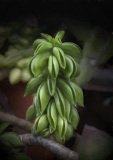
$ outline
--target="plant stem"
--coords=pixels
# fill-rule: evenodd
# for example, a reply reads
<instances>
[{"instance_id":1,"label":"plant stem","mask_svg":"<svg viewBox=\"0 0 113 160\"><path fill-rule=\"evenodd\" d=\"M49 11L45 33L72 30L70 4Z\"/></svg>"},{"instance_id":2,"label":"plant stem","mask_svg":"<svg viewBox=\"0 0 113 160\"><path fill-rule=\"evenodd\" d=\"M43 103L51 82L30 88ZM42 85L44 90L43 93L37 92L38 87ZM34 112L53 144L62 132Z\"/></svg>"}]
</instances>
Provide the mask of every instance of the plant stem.
<instances>
[{"instance_id":1,"label":"plant stem","mask_svg":"<svg viewBox=\"0 0 113 160\"><path fill-rule=\"evenodd\" d=\"M22 119L10 114L2 112L1 110L0 112L0 121L7 122L19 127L29 132L31 132L32 125L33 124L29 122L23 119Z\"/></svg>"},{"instance_id":2,"label":"plant stem","mask_svg":"<svg viewBox=\"0 0 113 160\"><path fill-rule=\"evenodd\" d=\"M60 159L77 160L78 160L78 154L75 152L67 148L66 147L51 140L43 138L39 136L34 136L31 134L27 134L29 133L22 135L20 135L20 137L22 141L25 145L40 145L46 148L54 154ZM0 111L0 121L7 122L19 127L29 132L31 132L32 126L33 124L28 121L25 120L17 117L8 113L3 113L5 112Z\"/></svg>"},{"instance_id":3,"label":"plant stem","mask_svg":"<svg viewBox=\"0 0 113 160\"><path fill-rule=\"evenodd\" d=\"M23 143L27 145L40 145L44 147L53 153L60 159L74 160L78 160L78 154L75 152L69 149L62 145L51 140L46 139L39 136L34 136L31 134L23 134L25 135L20 135L20 137Z\"/></svg>"}]
</instances>

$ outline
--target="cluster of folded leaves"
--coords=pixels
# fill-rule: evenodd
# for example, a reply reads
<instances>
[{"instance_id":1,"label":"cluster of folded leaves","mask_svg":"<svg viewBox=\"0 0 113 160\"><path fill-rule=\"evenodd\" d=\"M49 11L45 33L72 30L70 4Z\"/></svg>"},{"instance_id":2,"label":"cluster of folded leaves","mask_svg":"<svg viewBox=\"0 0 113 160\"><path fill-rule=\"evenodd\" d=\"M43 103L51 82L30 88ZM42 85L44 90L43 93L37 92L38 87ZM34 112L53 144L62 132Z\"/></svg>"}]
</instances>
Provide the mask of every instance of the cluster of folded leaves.
<instances>
[{"instance_id":1,"label":"cluster of folded leaves","mask_svg":"<svg viewBox=\"0 0 113 160\"><path fill-rule=\"evenodd\" d=\"M23 148L23 145L19 137L16 133L12 132L10 128L12 127L8 124L10 123L1 122L0 125L0 157L5 160L31 160L26 156L28 155L25 155L22 148Z\"/></svg>"},{"instance_id":2,"label":"cluster of folded leaves","mask_svg":"<svg viewBox=\"0 0 113 160\"><path fill-rule=\"evenodd\" d=\"M81 51L78 45L71 42L61 42L64 35L64 31L60 31L53 37L46 34L42 34L42 39L38 39L34 41L34 45L35 49L33 58L31 60L29 66L30 71L33 77L28 83L26 88L25 95L34 94L34 98L33 103L28 109L26 113L26 118L29 120L34 120L34 123L32 131L34 135L41 135L45 137L52 135L55 137L58 142L63 143L68 140L73 136L74 129L76 129L79 122L79 115L77 109L78 106L83 106L83 94L82 90L75 82L76 77L80 74L79 62L81 57Z\"/></svg>"},{"instance_id":3,"label":"cluster of folded leaves","mask_svg":"<svg viewBox=\"0 0 113 160\"><path fill-rule=\"evenodd\" d=\"M9 80L11 84L15 84L19 82L20 81L26 82L27 81L30 79L30 74L28 69L27 71L27 66L32 54L33 50L32 44L35 38L35 37L39 32L37 26L37 25L34 27L24 24L21 22L14 22L10 24L9 24L6 26L0 26L0 69L6 69L8 73Z\"/></svg>"}]
</instances>

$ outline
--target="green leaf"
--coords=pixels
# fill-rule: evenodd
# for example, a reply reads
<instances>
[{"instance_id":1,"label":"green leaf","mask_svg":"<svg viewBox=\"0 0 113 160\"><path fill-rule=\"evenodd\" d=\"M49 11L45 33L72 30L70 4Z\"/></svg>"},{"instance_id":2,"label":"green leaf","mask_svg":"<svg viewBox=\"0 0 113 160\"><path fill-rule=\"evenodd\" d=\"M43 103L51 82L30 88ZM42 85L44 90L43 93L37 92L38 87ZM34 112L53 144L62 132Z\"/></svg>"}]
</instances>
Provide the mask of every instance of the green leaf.
<instances>
[{"instance_id":1,"label":"green leaf","mask_svg":"<svg viewBox=\"0 0 113 160\"><path fill-rule=\"evenodd\" d=\"M82 89L77 85L75 83L71 82L72 85L75 90L76 94L76 100L78 105L84 107L84 97Z\"/></svg>"},{"instance_id":2,"label":"green leaf","mask_svg":"<svg viewBox=\"0 0 113 160\"><path fill-rule=\"evenodd\" d=\"M73 136L73 129L71 125L69 124L68 124L65 136L65 139L68 140Z\"/></svg>"},{"instance_id":3,"label":"green leaf","mask_svg":"<svg viewBox=\"0 0 113 160\"><path fill-rule=\"evenodd\" d=\"M62 118L63 117L58 116L58 122L57 127L55 133L56 138L60 143L64 143L65 142L65 138L68 124L66 119Z\"/></svg>"},{"instance_id":4,"label":"green leaf","mask_svg":"<svg viewBox=\"0 0 113 160\"><path fill-rule=\"evenodd\" d=\"M70 42L66 42L62 43L62 46L61 47L65 54L67 54L73 57L76 61L77 62L79 63L82 57L81 49L80 48L77 44Z\"/></svg>"},{"instance_id":5,"label":"green leaf","mask_svg":"<svg viewBox=\"0 0 113 160\"><path fill-rule=\"evenodd\" d=\"M56 40L60 42L61 42L62 38L63 39L65 32L64 31L60 31L56 34L55 39Z\"/></svg>"},{"instance_id":6,"label":"green leaf","mask_svg":"<svg viewBox=\"0 0 113 160\"><path fill-rule=\"evenodd\" d=\"M48 77L47 80L47 84L49 93L52 97L55 93L56 87L56 78Z\"/></svg>"},{"instance_id":7,"label":"green leaf","mask_svg":"<svg viewBox=\"0 0 113 160\"><path fill-rule=\"evenodd\" d=\"M47 42L45 39L36 39L33 43L33 47L36 49L37 46L42 43Z\"/></svg>"},{"instance_id":8,"label":"green leaf","mask_svg":"<svg viewBox=\"0 0 113 160\"><path fill-rule=\"evenodd\" d=\"M26 119L31 121L32 120L36 118L36 110L34 106L35 105L32 105L27 109L26 114Z\"/></svg>"},{"instance_id":9,"label":"green leaf","mask_svg":"<svg viewBox=\"0 0 113 160\"><path fill-rule=\"evenodd\" d=\"M31 79L28 83L25 90L25 96L27 96L35 93L36 92L38 87L44 79L45 76L41 75L39 75L39 76Z\"/></svg>"},{"instance_id":10,"label":"green leaf","mask_svg":"<svg viewBox=\"0 0 113 160\"><path fill-rule=\"evenodd\" d=\"M42 131L46 129L50 126L49 125L48 119L46 114L44 114L39 117L37 117L35 121L32 129L32 133L35 135L40 134L41 136L41 132L44 132Z\"/></svg>"},{"instance_id":11,"label":"green leaf","mask_svg":"<svg viewBox=\"0 0 113 160\"><path fill-rule=\"evenodd\" d=\"M41 36L49 42L52 42L52 38L53 39L51 35L43 33L41 33Z\"/></svg>"},{"instance_id":12,"label":"green leaf","mask_svg":"<svg viewBox=\"0 0 113 160\"><path fill-rule=\"evenodd\" d=\"M80 119L79 116L78 111L73 107L72 108L71 121L71 125L75 130L77 127Z\"/></svg>"},{"instance_id":13,"label":"green leaf","mask_svg":"<svg viewBox=\"0 0 113 160\"><path fill-rule=\"evenodd\" d=\"M50 97L47 84L45 81L41 86L40 89L39 94L37 94L37 98L39 99L40 103L40 111L41 113L45 112L45 111L47 108L48 103L50 99Z\"/></svg>"},{"instance_id":14,"label":"green leaf","mask_svg":"<svg viewBox=\"0 0 113 160\"><path fill-rule=\"evenodd\" d=\"M0 141L3 141L1 142L7 146L9 146L13 147L22 146L23 145L20 139L15 133L11 132L6 132L8 133L4 133L4 134L0 136Z\"/></svg>"},{"instance_id":15,"label":"green leaf","mask_svg":"<svg viewBox=\"0 0 113 160\"><path fill-rule=\"evenodd\" d=\"M57 124L57 117L58 113L56 107L56 105L54 101L50 101L50 102L47 109L47 117L50 124L50 133L54 132L56 128Z\"/></svg>"}]
</instances>

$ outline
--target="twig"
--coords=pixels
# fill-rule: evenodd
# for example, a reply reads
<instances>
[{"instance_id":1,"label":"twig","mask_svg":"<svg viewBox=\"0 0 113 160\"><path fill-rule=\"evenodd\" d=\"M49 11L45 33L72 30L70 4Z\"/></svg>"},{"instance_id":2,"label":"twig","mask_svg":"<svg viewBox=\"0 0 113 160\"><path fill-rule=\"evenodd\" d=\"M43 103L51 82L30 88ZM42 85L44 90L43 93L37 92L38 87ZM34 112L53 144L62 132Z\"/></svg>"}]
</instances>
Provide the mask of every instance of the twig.
<instances>
[{"instance_id":1,"label":"twig","mask_svg":"<svg viewBox=\"0 0 113 160\"><path fill-rule=\"evenodd\" d=\"M51 140L46 139L39 136L36 136L38 137L31 135L33 134L26 134L24 135L20 135L20 137L23 143L27 145L40 145L46 148L53 153L59 158L71 160L78 160L78 157L77 153L65 147L64 146L57 143ZM1 111L0 112L0 121L7 122L8 122L25 130L29 132L30 132L32 127L32 123L29 122L23 119L17 117L13 115L7 114L9 113L5 113Z\"/></svg>"},{"instance_id":2,"label":"twig","mask_svg":"<svg viewBox=\"0 0 113 160\"><path fill-rule=\"evenodd\" d=\"M23 119L17 117L13 115L6 113L0 111L0 121L7 122L8 122L23 129L29 132L30 132L32 127L32 123L29 122Z\"/></svg>"},{"instance_id":3,"label":"twig","mask_svg":"<svg viewBox=\"0 0 113 160\"><path fill-rule=\"evenodd\" d=\"M72 160L78 160L78 154L75 152L69 149L62 145L55 142L51 140L46 139L39 136L34 136L31 134L23 134L25 135L20 135L20 137L23 143L27 145L40 145L44 147L56 155L59 159Z\"/></svg>"}]
</instances>

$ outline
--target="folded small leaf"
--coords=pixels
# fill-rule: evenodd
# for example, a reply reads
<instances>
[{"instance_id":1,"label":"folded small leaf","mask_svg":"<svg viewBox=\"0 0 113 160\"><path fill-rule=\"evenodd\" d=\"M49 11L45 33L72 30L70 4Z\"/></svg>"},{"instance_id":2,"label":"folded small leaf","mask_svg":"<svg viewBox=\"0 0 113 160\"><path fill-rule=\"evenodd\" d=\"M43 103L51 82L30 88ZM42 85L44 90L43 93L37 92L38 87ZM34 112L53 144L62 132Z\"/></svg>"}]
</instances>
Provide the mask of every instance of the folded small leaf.
<instances>
[{"instance_id":1,"label":"folded small leaf","mask_svg":"<svg viewBox=\"0 0 113 160\"><path fill-rule=\"evenodd\" d=\"M44 114L40 116L36 118L36 119L33 126L32 132L34 135L38 134L42 135L40 134L44 132L42 131L46 129L50 126L49 125L48 119L46 114Z\"/></svg>"},{"instance_id":2,"label":"folded small leaf","mask_svg":"<svg viewBox=\"0 0 113 160\"><path fill-rule=\"evenodd\" d=\"M44 79L44 75L39 75L39 76L31 79L28 83L25 90L25 96L27 96L35 93L36 92L38 87Z\"/></svg>"},{"instance_id":3,"label":"folded small leaf","mask_svg":"<svg viewBox=\"0 0 113 160\"><path fill-rule=\"evenodd\" d=\"M71 124L74 129L76 129L78 125L79 121L79 115L77 110L73 107L72 108L71 120Z\"/></svg>"},{"instance_id":4,"label":"folded small leaf","mask_svg":"<svg viewBox=\"0 0 113 160\"><path fill-rule=\"evenodd\" d=\"M68 124L65 136L65 139L68 140L73 136L73 129L71 125L69 124Z\"/></svg>"},{"instance_id":5,"label":"folded small leaf","mask_svg":"<svg viewBox=\"0 0 113 160\"><path fill-rule=\"evenodd\" d=\"M56 78L51 78L51 77L47 79L47 84L49 93L52 97L54 95L56 87Z\"/></svg>"},{"instance_id":6,"label":"folded small leaf","mask_svg":"<svg viewBox=\"0 0 113 160\"><path fill-rule=\"evenodd\" d=\"M47 109L47 114L48 120L50 124L50 132L51 134L54 130L55 131L57 124L57 117L58 111L57 113L56 105L54 101L50 101Z\"/></svg>"},{"instance_id":7,"label":"folded small leaf","mask_svg":"<svg viewBox=\"0 0 113 160\"><path fill-rule=\"evenodd\" d=\"M57 33L55 37L55 41L56 40L59 42L61 42L62 38L63 39L65 32L64 31L61 31L57 32Z\"/></svg>"},{"instance_id":8,"label":"folded small leaf","mask_svg":"<svg viewBox=\"0 0 113 160\"><path fill-rule=\"evenodd\" d=\"M56 104L56 108L58 112L61 117L64 117L65 113L65 100L62 94L58 88L57 89L57 90L54 96L55 104Z\"/></svg>"},{"instance_id":9,"label":"folded small leaf","mask_svg":"<svg viewBox=\"0 0 113 160\"><path fill-rule=\"evenodd\" d=\"M74 90L75 90L76 96L75 96L77 104L80 106L84 107L84 98L82 89L77 85L75 83L71 82L70 83L71 85Z\"/></svg>"},{"instance_id":10,"label":"folded small leaf","mask_svg":"<svg viewBox=\"0 0 113 160\"><path fill-rule=\"evenodd\" d=\"M80 47L76 44L71 42L66 42L62 43L62 44L61 48L63 49L64 53L69 55L73 57L77 62L81 62L80 61L82 57L81 51Z\"/></svg>"},{"instance_id":11,"label":"folded small leaf","mask_svg":"<svg viewBox=\"0 0 113 160\"><path fill-rule=\"evenodd\" d=\"M36 107L35 109L34 105L32 105L27 109L26 114L26 119L31 121L32 120L36 118Z\"/></svg>"},{"instance_id":12,"label":"folded small leaf","mask_svg":"<svg viewBox=\"0 0 113 160\"><path fill-rule=\"evenodd\" d=\"M38 98L40 102L40 110L42 114L46 109L48 104L48 103L50 99L50 97L47 84L45 81L41 86L38 94Z\"/></svg>"},{"instance_id":13,"label":"folded small leaf","mask_svg":"<svg viewBox=\"0 0 113 160\"><path fill-rule=\"evenodd\" d=\"M43 33L41 33L41 36L49 42L52 42L53 39L51 35Z\"/></svg>"}]
</instances>

